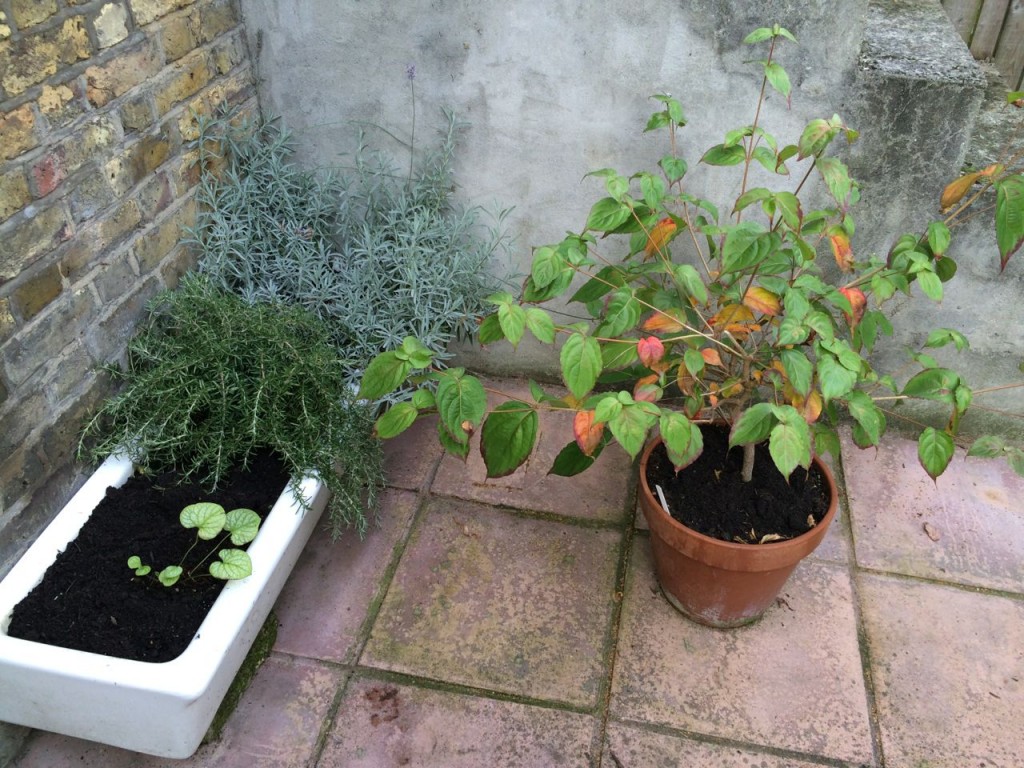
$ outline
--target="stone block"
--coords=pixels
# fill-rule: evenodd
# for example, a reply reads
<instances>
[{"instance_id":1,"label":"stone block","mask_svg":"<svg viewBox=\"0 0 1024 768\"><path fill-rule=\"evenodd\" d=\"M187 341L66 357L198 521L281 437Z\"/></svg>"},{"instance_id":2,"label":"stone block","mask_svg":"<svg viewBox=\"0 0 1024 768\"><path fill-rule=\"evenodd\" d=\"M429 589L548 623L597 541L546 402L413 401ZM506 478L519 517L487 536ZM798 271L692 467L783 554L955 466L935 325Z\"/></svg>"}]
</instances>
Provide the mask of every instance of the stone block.
<instances>
[{"instance_id":1,"label":"stone block","mask_svg":"<svg viewBox=\"0 0 1024 768\"><path fill-rule=\"evenodd\" d=\"M161 77L161 82L154 87L153 94L158 115L163 116L177 104L195 94L209 83L212 77L211 68L206 51L195 51L174 65L167 74Z\"/></svg>"},{"instance_id":2,"label":"stone block","mask_svg":"<svg viewBox=\"0 0 1024 768\"><path fill-rule=\"evenodd\" d=\"M157 74L163 68L163 61L154 41L148 40L136 47L121 53L115 58L101 65L90 66L85 71L87 87L86 92L89 103L95 107L102 107L110 101Z\"/></svg>"},{"instance_id":3,"label":"stone block","mask_svg":"<svg viewBox=\"0 0 1024 768\"><path fill-rule=\"evenodd\" d=\"M27 387L24 395L19 397L17 408L10 409L0 420L0 455L10 455L16 453L19 445L23 444L30 433L48 420L47 413L49 406L44 394L42 386L36 387Z\"/></svg>"},{"instance_id":4,"label":"stone block","mask_svg":"<svg viewBox=\"0 0 1024 768\"><path fill-rule=\"evenodd\" d=\"M0 172L0 223L6 220L29 204L31 197L25 175L22 169L18 167L10 167Z\"/></svg>"},{"instance_id":5,"label":"stone block","mask_svg":"<svg viewBox=\"0 0 1024 768\"><path fill-rule=\"evenodd\" d=\"M107 48L127 38L129 32L128 25L129 21L126 7L121 3L110 2L103 5L92 21L97 41L101 49Z\"/></svg>"},{"instance_id":6,"label":"stone block","mask_svg":"<svg viewBox=\"0 0 1024 768\"><path fill-rule=\"evenodd\" d=\"M60 299L52 303L38 319L9 341L2 353L2 361L9 380L16 388L22 385L37 371L62 355L72 338L93 327L97 309L90 291L84 288L76 291L65 291Z\"/></svg>"},{"instance_id":7,"label":"stone block","mask_svg":"<svg viewBox=\"0 0 1024 768\"><path fill-rule=\"evenodd\" d=\"M125 201L113 211L100 219L92 231L92 235L95 239L98 252L105 253L127 238L141 222L142 218L138 203L134 198Z\"/></svg>"},{"instance_id":8,"label":"stone block","mask_svg":"<svg viewBox=\"0 0 1024 768\"><path fill-rule=\"evenodd\" d=\"M208 42L223 34L238 25L239 21L235 12L234 3L229 0L208 0L198 6L199 18L198 36L203 43Z\"/></svg>"},{"instance_id":9,"label":"stone block","mask_svg":"<svg viewBox=\"0 0 1024 768\"><path fill-rule=\"evenodd\" d=\"M162 172L152 175L143 182L136 197L137 202L144 221L150 221L169 206L174 198L167 172Z\"/></svg>"},{"instance_id":10,"label":"stone block","mask_svg":"<svg viewBox=\"0 0 1024 768\"><path fill-rule=\"evenodd\" d=\"M116 195L120 197L126 194L141 181L154 171L172 155L173 150L170 139L165 131L146 135L125 147L121 155L110 160L105 166L107 178Z\"/></svg>"},{"instance_id":11,"label":"stone block","mask_svg":"<svg viewBox=\"0 0 1024 768\"><path fill-rule=\"evenodd\" d=\"M92 52L84 16L69 18L59 27L14 41L0 49L0 83L9 95L17 95L52 76L61 68L88 58Z\"/></svg>"},{"instance_id":12,"label":"stone block","mask_svg":"<svg viewBox=\"0 0 1024 768\"><path fill-rule=\"evenodd\" d=\"M140 272L144 274L154 271L163 259L174 247L178 242L181 236L180 222L177 215L173 215L150 227L133 243L134 254L138 264Z\"/></svg>"},{"instance_id":13,"label":"stone block","mask_svg":"<svg viewBox=\"0 0 1024 768\"><path fill-rule=\"evenodd\" d=\"M129 4L136 22L140 25L146 25L158 19L175 10L191 5L195 0L129 0Z\"/></svg>"},{"instance_id":14,"label":"stone block","mask_svg":"<svg viewBox=\"0 0 1024 768\"><path fill-rule=\"evenodd\" d=\"M195 13L184 14L178 14L169 18L161 24L160 35L166 60L174 63L196 48L198 44Z\"/></svg>"},{"instance_id":15,"label":"stone block","mask_svg":"<svg viewBox=\"0 0 1024 768\"><path fill-rule=\"evenodd\" d=\"M31 175L35 192L34 197L41 198L47 196L57 188L66 178L67 172L64 160L64 152L63 147L57 147L55 151L44 154L31 168Z\"/></svg>"},{"instance_id":16,"label":"stone block","mask_svg":"<svg viewBox=\"0 0 1024 768\"><path fill-rule=\"evenodd\" d=\"M20 218L13 218L0 227L0 282L13 278L45 252L50 250L71 237L73 229L63 205L57 204L41 209L31 206L27 207Z\"/></svg>"},{"instance_id":17,"label":"stone block","mask_svg":"<svg viewBox=\"0 0 1024 768\"><path fill-rule=\"evenodd\" d=\"M87 173L78 175L67 198L73 221L77 224L82 224L93 218L101 211L114 202L116 198L102 170L91 170Z\"/></svg>"},{"instance_id":18,"label":"stone block","mask_svg":"<svg viewBox=\"0 0 1024 768\"><path fill-rule=\"evenodd\" d=\"M20 31L24 31L31 27L44 21L57 12L58 8L56 0L12 0L11 5L14 20Z\"/></svg>"},{"instance_id":19,"label":"stone block","mask_svg":"<svg viewBox=\"0 0 1024 768\"><path fill-rule=\"evenodd\" d=\"M10 300L7 296L0 298L0 342L4 341L12 335L17 325L17 322L11 312Z\"/></svg>"},{"instance_id":20,"label":"stone block","mask_svg":"<svg viewBox=\"0 0 1024 768\"><path fill-rule=\"evenodd\" d=\"M14 303L23 319L27 322L38 314L61 294L63 289L62 278L58 265L51 264L31 275L23 276L13 294Z\"/></svg>"},{"instance_id":21,"label":"stone block","mask_svg":"<svg viewBox=\"0 0 1024 768\"><path fill-rule=\"evenodd\" d=\"M154 108L149 94L140 94L139 96L122 104L120 108L121 122L126 133L146 129L153 125L155 118Z\"/></svg>"},{"instance_id":22,"label":"stone block","mask_svg":"<svg viewBox=\"0 0 1024 768\"><path fill-rule=\"evenodd\" d=\"M36 117L30 105L27 104L5 113L0 113L0 160L10 160L39 145L35 133Z\"/></svg>"},{"instance_id":23,"label":"stone block","mask_svg":"<svg viewBox=\"0 0 1024 768\"><path fill-rule=\"evenodd\" d=\"M11 27L9 26L7 16L3 11L0 11L0 41L3 41L11 36Z\"/></svg>"},{"instance_id":24,"label":"stone block","mask_svg":"<svg viewBox=\"0 0 1024 768\"><path fill-rule=\"evenodd\" d=\"M37 102L40 112L46 119L52 129L64 128L80 117L85 113L85 105L79 97L81 96L79 83L75 80L53 86L44 84Z\"/></svg>"},{"instance_id":25,"label":"stone block","mask_svg":"<svg viewBox=\"0 0 1024 768\"><path fill-rule=\"evenodd\" d=\"M101 303L108 306L117 302L120 297L129 294L138 278L129 249L121 249L117 251L105 253L102 270L98 271L93 278L92 283L100 298Z\"/></svg>"},{"instance_id":26,"label":"stone block","mask_svg":"<svg viewBox=\"0 0 1024 768\"><path fill-rule=\"evenodd\" d=\"M223 40L216 42L211 50L211 57L217 70L221 74L226 74L246 59L247 54L242 32L226 36Z\"/></svg>"},{"instance_id":27,"label":"stone block","mask_svg":"<svg viewBox=\"0 0 1024 768\"><path fill-rule=\"evenodd\" d=\"M113 310L99 321L80 326L85 328L85 343L90 354L96 361L107 362L120 359L130 338L134 333L140 319L144 313L147 302L159 291L161 285L154 279L147 279L135 283L132 294L127 294Z\"/></svg>"}]
</instances>

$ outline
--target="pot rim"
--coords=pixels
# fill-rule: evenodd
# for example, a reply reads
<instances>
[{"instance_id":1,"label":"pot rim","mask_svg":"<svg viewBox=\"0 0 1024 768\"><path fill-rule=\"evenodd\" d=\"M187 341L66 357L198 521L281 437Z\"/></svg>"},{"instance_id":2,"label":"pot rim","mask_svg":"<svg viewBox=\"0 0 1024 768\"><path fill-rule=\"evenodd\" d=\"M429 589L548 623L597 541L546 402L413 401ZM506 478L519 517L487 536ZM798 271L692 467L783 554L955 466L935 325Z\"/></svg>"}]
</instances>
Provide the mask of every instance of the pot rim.
<instances>
[{"instance_id":1,"label":"pot rim","mask_svg":"<svg viewBox=\"0 0 1024 768\"><path fill-rule=\"evenodd\" d=\"M823 538L838 509L838 490L831 469L817 456L812 456L812 462L825 477L831 499L826 513L813 528L793 538L761 544L729 541L705 535L681 523L664 510L661 504L654 495L646 479L646 469L651 453L655 447L663 442L662 436L658 435L649 440L642 453L639 468L639 490L647 498L648 504L642 506L645 511L649 507L657 512L662 524L667 525L703 544L722 548L729 551L753 553L754 552L770 553L805 545L814 537ZM818 545L815 541L812 550Z\"/></svg>"}]
</instances>

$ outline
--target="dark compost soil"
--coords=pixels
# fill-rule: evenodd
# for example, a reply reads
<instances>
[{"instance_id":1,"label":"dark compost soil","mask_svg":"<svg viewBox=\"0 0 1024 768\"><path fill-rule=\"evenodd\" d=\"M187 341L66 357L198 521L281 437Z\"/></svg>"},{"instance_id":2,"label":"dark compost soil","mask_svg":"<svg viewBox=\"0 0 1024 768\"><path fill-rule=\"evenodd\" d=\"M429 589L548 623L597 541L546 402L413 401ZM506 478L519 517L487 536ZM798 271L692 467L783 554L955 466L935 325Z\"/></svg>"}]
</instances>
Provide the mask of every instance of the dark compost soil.
<instances>
[{"instance_id":1,"label":"dark compost soil","mask_svg":"<svg viewBox=\"0 0 1024 768\"><path fill-rule=\"evenodd\" d=\"M728 432L723 427L705 426L703 430L704 451L693 464L676 474L662 443L653 450L647 465L647 482L657 501L656 485L661 485L672 517L692 530L717 539L747 543L760 543L764 537L774 535L786 539L805 533L826 515L829 503L829 487L823 475L813 464L810 473L798 467L787 482L773 462L766 443L756 446L753 480L746 484L741 480L742 448L728 449Z\"/></svg>"},{"instance_id":2,"label":"dark compost soil","mask_svg":"<svg viewBox=\"0 0 1024 768\"><path fill-rule=\"evenodd\" d=\"M209 559L190 578L187 572L213 548L222 549L218 539L200 543L190 552L182 578L172 588L164 587L154 575L163 567L178 563L195 538L195 532L181 527L178 517L183 507L203 500L219 503L226 509L251 508L264 520L289 479L281 461L268 453L251 457L248 470L237 469L212 492L195 483L182 484L175 473L133 476L119 489L110 488L80 532L45 573L43 580L15 607L8 631L9 636L67 648L138 661L163 662L174 659L186 649L225 583L208 575ZM132 554L154 567L152 574L138 578L126 564Z\"/></svg>"}]
</instances>

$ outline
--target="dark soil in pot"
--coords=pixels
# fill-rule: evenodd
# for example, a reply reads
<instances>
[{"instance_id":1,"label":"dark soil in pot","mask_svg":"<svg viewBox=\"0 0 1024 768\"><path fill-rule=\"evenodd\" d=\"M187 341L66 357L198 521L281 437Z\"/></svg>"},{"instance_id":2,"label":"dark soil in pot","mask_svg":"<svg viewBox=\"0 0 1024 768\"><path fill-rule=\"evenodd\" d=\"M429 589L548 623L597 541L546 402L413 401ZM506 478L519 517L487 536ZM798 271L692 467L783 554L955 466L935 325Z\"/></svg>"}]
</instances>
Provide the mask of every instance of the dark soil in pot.
<instances>
[{"instance_id":1,"label":"dark soil in pot","mask_svg":"<svg viewBox=\"0 0 1024 768\"><path fill-rule=\"evenodd\" d=\"M677 474L668 458L663 443L654 448L648 463L646 480L657 499L656 485L662 488L672 517L690 529L716 539L748 543L794 538L808 531L824 517L828 509L830 497L826 479L813 465L810 473L798 467L787 482L773 462L766 443L756 446L753 480L747 484L741 480L742 448L729 449L727 428L706 425L702 429L705 449L696 461Z\"/></svg>"},{"instance_id":2,"label":"dark soil in pot","mask_svg":"<svg viewBox=\"0 0 1024 768\"><path fill-rule=\"evenodd\" d=\"M180 526L179 515L184 506L204 500L219 503L228 511L238 508L253 509L264 520L289 480L281 460L267 453L251 457L248 470L236 469L213 492L194 482L182 484L174 472L145 476L137 473L120 488L110 488L82 529L46 573L42 581L15 607L7 634L13 637L104 655L147 662L166 662L178 657L187 647L225 584L209 575L207 559L191 577L185 575L171 588L163 586L154 576L161 568L178 563L195 538L195 533ZM183 566L187 574L216 545L215 552L224 547L216 539L196 545ZM133 554L154 567L152 575L136 577L126 562Z\"/></svg>"}]
</instances>

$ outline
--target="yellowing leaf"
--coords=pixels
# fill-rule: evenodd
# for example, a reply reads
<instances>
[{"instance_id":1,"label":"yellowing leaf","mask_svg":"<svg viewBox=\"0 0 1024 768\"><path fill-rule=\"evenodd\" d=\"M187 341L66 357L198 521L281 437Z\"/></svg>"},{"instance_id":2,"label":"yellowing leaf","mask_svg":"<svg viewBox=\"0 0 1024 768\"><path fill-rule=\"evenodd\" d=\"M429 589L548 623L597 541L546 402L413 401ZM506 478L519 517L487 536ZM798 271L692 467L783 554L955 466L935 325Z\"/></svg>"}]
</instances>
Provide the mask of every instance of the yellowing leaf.
<instances>
[{"instance_id":1,"label":"yellowing leaf","mask_svg":"<svg viewBox=\"0 0 1024 768\"><path fill-rule=\"evenodd\" d=\"M753 322L754 318L753 314L748 307L741 304L731 304L723 307L711 318L710 323L717 328L724 328L731 325L740 325Z\"/></svg>"},{"instance_id":2,"label":"yellowing leaf","mask_svg":"<svg viewBox=\"0 0 1024 768\"><path fill-rule=\"evenodd\" d=\"M756 312L771 316L777 315L781 310L781 305L778 296L765 288L756 286L750 288L746 293L743 300L743 304L747 307Z\"/></svg>"},{"instance_id":3,"label":"yellowing leaf","mask_svg":"<svg viewBox=\"0 0 1024 768\"><path fill-rule=\"evenodd\" d=\"M603 422L594 422L594 410L577 411L574 417L574 435L576 442L582 453L590 457L601 442L605 426Z\"/></svg>"},{"instance_id":4,"label":"yellowing leaf","mask_svg":"<svg viewBox=\"0 0 1024 768\"><path fill-rule=\"evenodd\" d=\"M684 329L685 325L681 318L681 314L679 310L672 309L665 312L658 312L652 315L640 325L643 331L656 333L676 333Z\"/></svg>"},{"instance_id":5,"label":"yellowing leaf","mask_svg":"<svg viewBox=\"0 0 1024 768\"><path fill-rule=\"evenodd\" d=\"M719 353L716 349L710 348L705 348L699 351L706 364L722 367L722 361Z\"/></svg>"},{"instance_id":6,"label":"yellowing leaf","mask_svg":"<svg viewBox=\"0 0 1024 768\"><path fill-rule=\"evenodd\" d=\"M950 183L944 189L940 198L940 209L944 212L948 210L958 203L966 194L976 181L984 175L988 175L983 171L967 174Z\"/></svg>"},{"instance_id":7,"label":"yellowing leaf","mask_svg":"<svg viewBox=\"0 0 1024 768\"><path fill-rule=\"evenodd\" d=\"M854 262L853 255L848 235L844 232L840 230L829 235L830 242L837 265L842 272L848 272L852 271Z\"/></svg>"},{"instance_id":8,"label":"yellowing leaf","mask_svg":"<svg viewBox=\"0 0 1024 768\"><path fill-rule=\"evenodd\" d=\"M676 223L671 218L667 217L660 220L650 231L648 235L648 239L644 249L645 256L645 260L656 254L660 254L663 248L677 229Z\"/></svg>"},{"instance_id":9,"label":"yellowing leaf","mask_svg":"<svg viewBox=\"0 0 1024 768\"><path fill-rule=\"evenodd\" d=\"M853 311L852 314L843 313L851 330L857 326L864 314L866 308L867 300L865 294L858 288L852 288L844 287L839 290L850 302Z\"/></svg>"}]
</instances>

